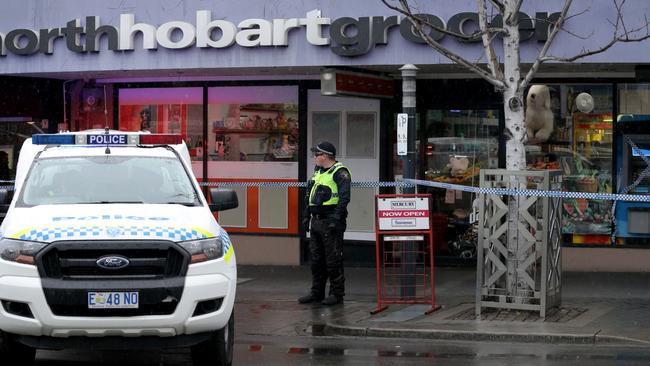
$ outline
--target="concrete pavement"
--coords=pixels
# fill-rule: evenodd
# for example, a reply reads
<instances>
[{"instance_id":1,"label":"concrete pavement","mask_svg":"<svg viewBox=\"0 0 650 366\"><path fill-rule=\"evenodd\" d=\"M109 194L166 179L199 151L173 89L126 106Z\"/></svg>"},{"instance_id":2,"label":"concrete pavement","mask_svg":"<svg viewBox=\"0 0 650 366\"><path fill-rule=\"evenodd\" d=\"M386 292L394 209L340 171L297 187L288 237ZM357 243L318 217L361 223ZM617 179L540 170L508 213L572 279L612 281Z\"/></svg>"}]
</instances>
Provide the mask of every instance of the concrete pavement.
<instances>
[{"instance_id":1,"label":"concrete pavement","mask_svg":"<svg viewBox=\"0 0 650 366\"><path fill-rule=\"evenodd\" d=\"M248 307L259 323L260 332L298 333L309 332L313 334L458 340L592 344L620 344L650 347L650 273L564 273L562 307L542 319L530 312L485 311L480 321L474 318L475 268L437 268L435 273L436 287L436 302L442 309L425 316L426 305L392 305L386 310L373 316L369 313L376 308L376 281L374 268L346 268L346 295L344 304L326 308L320 304L304 305L297 304L296 298L307 293L310 285L309 266L290 267L239 266L240 284L238 288L237 301L239 307Z\"/></svg>"}]
</instances>

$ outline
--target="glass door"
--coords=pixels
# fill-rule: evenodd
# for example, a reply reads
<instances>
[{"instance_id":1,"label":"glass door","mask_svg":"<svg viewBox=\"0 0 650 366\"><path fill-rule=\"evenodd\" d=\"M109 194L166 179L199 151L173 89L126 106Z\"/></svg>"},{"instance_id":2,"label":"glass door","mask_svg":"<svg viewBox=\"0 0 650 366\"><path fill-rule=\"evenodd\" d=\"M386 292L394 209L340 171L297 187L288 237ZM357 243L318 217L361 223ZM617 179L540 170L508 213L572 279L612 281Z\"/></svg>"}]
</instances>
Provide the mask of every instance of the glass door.
<instances>
[{"instance_id":1,"label":"glass door","mask_svg":"<svg viewBox=\"0 0 650 366\"><path fill-rule=\"evenodd\" d=\"M334 144L337 150L337 159L350 168L353 181L379 181L379 121L380 104L378 100L363 98L337 97L322 96L319 90L309 90L309 116L308 139L310 147L324 140L328 141ZM374 195L378 193L378 188L374 187L367 188L353 187L351 194L351 201L348 207L348 226L344 239L375 241ZM314 168L313 158L310 154L307 158L307 176L311 178Z\"/></svg>"}]
</instances>

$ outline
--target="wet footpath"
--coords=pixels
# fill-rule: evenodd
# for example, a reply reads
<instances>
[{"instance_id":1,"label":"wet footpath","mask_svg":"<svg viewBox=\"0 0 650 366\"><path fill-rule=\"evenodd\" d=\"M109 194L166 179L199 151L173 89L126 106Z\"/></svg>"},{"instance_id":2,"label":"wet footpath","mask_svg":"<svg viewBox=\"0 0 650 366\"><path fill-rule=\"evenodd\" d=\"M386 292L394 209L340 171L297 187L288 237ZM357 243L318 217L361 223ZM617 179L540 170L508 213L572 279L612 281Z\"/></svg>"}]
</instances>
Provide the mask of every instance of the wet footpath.
<instances>
[{"instance_id":1,"label":"wet footpath","mask_svg":"<svg viewBox=\"0 0 650 366\"><path fill-rule=\"evenodd\" d=\"M308 293L310 282L309 266L290 267L278 266L240 266L236 309L237 321L252 334L284 336L317 335L332 335L362 337L380 337L471 341L493 341L562 344L603 344L650 347L650 273L592 273L564 272L561 307L549 311L543 319L536 312L484 309L479 319L475 314L475 268L442 267L435 270L436 303L441 309L427 315L430 305L391 305L385 310L376 314L370 313L377 308L376 274L374 268L346 268L346 294L344 303L330 307L319 304L299 305L295 299Z\"/></svg>"}]
</instances>

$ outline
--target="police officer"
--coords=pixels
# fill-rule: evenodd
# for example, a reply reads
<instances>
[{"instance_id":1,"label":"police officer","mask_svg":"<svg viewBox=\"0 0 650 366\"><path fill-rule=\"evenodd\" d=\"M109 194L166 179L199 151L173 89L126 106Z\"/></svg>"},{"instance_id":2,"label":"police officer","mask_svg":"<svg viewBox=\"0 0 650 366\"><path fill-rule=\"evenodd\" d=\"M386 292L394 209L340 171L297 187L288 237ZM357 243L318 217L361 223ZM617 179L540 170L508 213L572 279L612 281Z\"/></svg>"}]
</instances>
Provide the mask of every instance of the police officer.
<instances>
[{"instance_id":1,"label":"police officer","mask_svg":"<svg viewBox=\"0 0 650 366\"><path fill-rule=\"evenodd\" d=\"M342 302L345 293L344 289L343 256L343 236L346 229L347 207L350 200L350 187L351 177L349 169L335 159L336 151L334 145L324 140L311 149L314 155L315 165L314 173L308 185L303 225L306 231L310 231L311 224L310 246L312 281L312 286L309 294L298 299L299 303L310 303L319 301L324 305L334 305ZM328 279L330 283L329 297L325 297L326 284Z\"/></svg>"}]
</instances>

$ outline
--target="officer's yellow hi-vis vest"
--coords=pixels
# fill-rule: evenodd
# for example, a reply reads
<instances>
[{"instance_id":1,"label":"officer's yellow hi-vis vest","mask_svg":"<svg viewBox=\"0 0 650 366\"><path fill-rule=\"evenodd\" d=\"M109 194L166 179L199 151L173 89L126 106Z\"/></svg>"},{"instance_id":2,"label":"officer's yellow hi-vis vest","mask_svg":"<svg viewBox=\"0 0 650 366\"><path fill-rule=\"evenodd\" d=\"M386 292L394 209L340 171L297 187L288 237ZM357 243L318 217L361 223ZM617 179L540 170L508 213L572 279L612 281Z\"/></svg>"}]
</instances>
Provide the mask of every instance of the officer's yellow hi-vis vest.
<instances>
[{"instance_id":1,"label":"officer's yellow hi-vis vest","mask_svg":"<svg viewBox=\"0 0 650 366\"><path fill-rule=\"evenodd\" d=\"M322 173L320 169L316 170L312 178L314 183L310 191L309 204L311 206L324 205L322 206L333 205L337 205L339 201L338 191L338 187L333 178L335 173L342 168L349 170L342 163L338 162ZM324 202L317 202L322 200Z\"/></svg>"}]
</instances>

